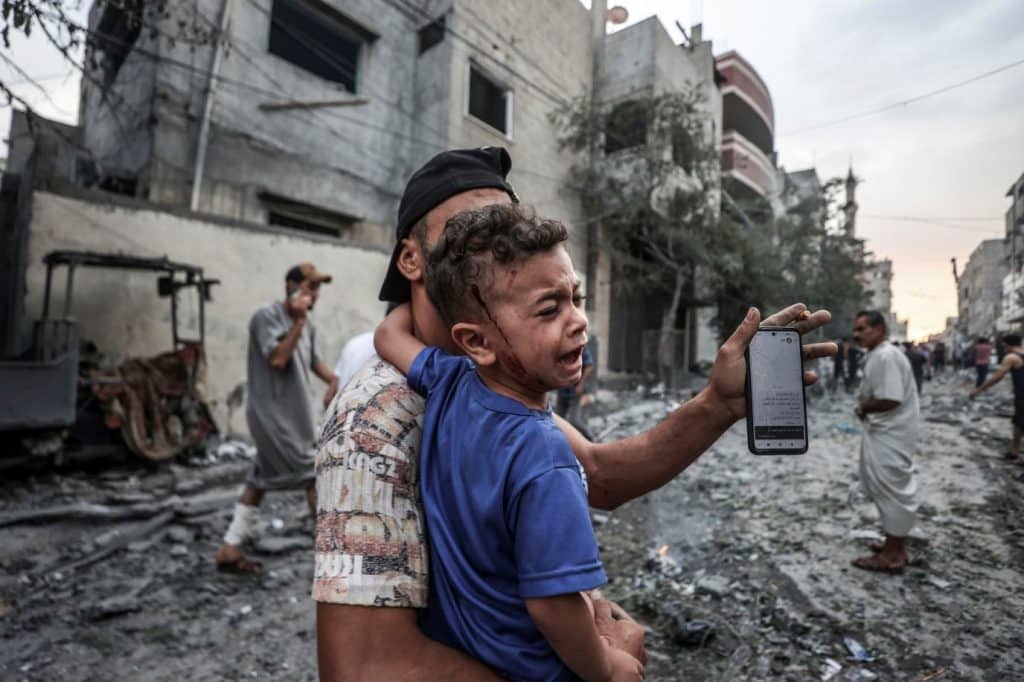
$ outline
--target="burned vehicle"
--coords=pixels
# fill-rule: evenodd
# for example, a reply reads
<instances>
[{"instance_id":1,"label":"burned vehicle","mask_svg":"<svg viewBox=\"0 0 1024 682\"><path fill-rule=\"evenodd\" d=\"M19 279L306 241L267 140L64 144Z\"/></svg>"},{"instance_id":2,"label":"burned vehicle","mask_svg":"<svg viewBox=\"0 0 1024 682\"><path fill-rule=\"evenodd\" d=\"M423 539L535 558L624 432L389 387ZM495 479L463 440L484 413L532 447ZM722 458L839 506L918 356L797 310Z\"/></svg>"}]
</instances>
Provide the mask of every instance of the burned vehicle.
<instances>
[{"instance_id":1,"label":"burned vehicle","mask_svg":"<svg viewBox=\"0 0 1024 682\"><path fill-rule=\"evenodd\" d=\"M60 250L48 253L43 259L47 269L41 316L34 321L29 348L14 359L0 360L0 432L5 444L1 455L79 453L121 447L150 460L164 460L196 446L218 431L206 399L205 304L211 300L211 289L219 280L206 278L201 267L160 258L145 258L132 255ZM74 286L81 271L95 268L154 273L159 297L170 299L170 350L151 357L126 359L115 367L102 367L96 359L96 347L80 338L80 326L73 313ZM179 329L179 293L191 290L197 300L198 338L183 338ZM65 270L63 310L55 315L51 304L55 271Z\"/></svg>"}]
</instances>

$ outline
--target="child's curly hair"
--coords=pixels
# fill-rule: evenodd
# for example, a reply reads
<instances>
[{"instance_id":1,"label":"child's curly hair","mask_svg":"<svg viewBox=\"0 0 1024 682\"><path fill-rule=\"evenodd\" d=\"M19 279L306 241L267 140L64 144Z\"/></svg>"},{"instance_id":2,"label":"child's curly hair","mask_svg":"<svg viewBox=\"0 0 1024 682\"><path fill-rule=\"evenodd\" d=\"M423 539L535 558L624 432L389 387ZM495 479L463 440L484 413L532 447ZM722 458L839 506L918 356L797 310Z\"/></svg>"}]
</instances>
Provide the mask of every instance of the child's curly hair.
<instances>
[{"instance_id":1,"label":"child's curly hair","mask_svg":"<svg viewBox=\"0 0 1024 682\"><path fill-rule=\"evenodd\" d=\"M493 265L506 265L522 261L534 254L547 251L568 239L568 230L558 220L537 218L533 211L517 204L500 204L458 213L447 222L442 236L427 255L426 281L428 294L448 326L460 321L483 321L489 316L480 293L493 285Z\"/></svg>"}]
</instances>

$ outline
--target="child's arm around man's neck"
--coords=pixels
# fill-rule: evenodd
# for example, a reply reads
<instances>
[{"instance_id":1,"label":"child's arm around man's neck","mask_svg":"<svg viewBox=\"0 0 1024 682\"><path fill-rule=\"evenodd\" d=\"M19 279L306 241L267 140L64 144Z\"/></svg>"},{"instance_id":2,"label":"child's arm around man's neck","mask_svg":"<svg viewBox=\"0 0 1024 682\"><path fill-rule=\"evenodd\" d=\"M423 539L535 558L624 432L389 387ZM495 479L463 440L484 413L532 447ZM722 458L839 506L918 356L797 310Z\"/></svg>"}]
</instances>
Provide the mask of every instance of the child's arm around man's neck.
<instances>
[{"instance_id":1,"label":"child's arm around man's neck","mask_svg":"<svg viewBox=\"0 0 1024 682\"><path fill-rule=\"evenodd\" d=\"M374 343L376 350L380 357L393 365L403 373L407 375L415 359L427 346L414 336L410 304L406 303L395 308L376 329L374 336Z\"/></svg>"}]
</instances>

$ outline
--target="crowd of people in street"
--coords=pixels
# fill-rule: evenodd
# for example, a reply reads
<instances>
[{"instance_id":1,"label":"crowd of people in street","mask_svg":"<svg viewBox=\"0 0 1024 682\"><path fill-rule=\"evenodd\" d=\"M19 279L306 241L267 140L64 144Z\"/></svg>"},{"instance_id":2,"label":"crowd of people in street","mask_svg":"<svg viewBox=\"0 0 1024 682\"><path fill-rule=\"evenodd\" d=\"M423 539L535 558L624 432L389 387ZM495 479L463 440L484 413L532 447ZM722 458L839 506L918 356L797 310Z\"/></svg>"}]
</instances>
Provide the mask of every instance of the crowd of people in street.
<instances>
[{"instance_id":1,"label":"crowd of people in street","mask_svg":"<svg viewBox=\"0 0 1024 682\"><path fill-rule=\"evenodd\" d=\"M322 359L311 312L330 275L305 262L287 270L283 298L255 311L249 328L247 420L257 454L215 560L223 570L258 573L262 567L242 551L258 527L258 508L266 490L303 488L316 522L313 596L317 606L319 668L322 679L499 679L643 679L643 630L623 609L599 593L606 580L587 507L610 508L663 486L701 456L746 411L744 350L763 319L755 308L721 346L704 389L648 432L620 441L594 443L582 415L595 391L595 351L581 303L580 282L566 248L567 227L525 209L506 179L512 160L503 148L483 148L442 152L411 176L400 204L395 247L380 294L388 313L379 327L348 339L333 370ZM804 359L833 357L832 390L856 394L856 415L861 421L860 475L862 486L879 510L885 540L851 564L866 571L900 574L908 563L906 539L917 520L918 478L914 458L920 431L919 396L926 380L944 371L949 350L941 343L891 343L884 315L867 309L858 313L849 338L804 346ZM1017 401L1012 446L1006 456L1018 457L1024 426L1024 349L1019 336L1007 335L1002 363L991 379L986 375L994 348L981 338L970 349L978 394L1011 374ZM795 304L762 321L807 332L827 324L830 314ZM311 373L326 383L319 429L310 399Z\"/></svg>"},{"instance_id":2,"label":"crowd of people in street","mask_svg":"<svg viewBox=\"0 0 1024 682\"><path fill-rule=\"evenodd\" d=\"M940 374L945 370L948 350L942 341L917 343L909 341L892 342L901 346L910 363L918 394L922 392L924 382ZM829 386L833 392L841 388L847 393L854 393L861 378L863 351L852 337L845 337L836 341L839 350L833 360L833 370Z\"/></svg>"}]
</instances>

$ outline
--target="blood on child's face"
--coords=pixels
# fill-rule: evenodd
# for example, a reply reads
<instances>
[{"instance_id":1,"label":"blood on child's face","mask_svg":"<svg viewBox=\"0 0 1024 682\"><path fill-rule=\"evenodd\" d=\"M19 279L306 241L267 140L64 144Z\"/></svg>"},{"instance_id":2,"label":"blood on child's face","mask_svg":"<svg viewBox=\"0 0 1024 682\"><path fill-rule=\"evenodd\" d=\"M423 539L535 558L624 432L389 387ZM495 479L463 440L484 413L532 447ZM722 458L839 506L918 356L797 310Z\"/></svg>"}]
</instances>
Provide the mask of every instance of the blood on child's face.
<instances>
[{"instance_id":1,"label":"blood on child's face","mask_svg":"<svg viewBox=\"0 0 1024 682\"><path fill-rule=\"evenodd\" d=\"M580 283L570 258L563 246L559 245L545 252L535 254L518 263L496 266L493 271L493 280L480 294L491 323L484 325L484 333L495 352L500 371L519 385L531 391L545 391L572 385L580 381L582 370L582 353L587 341L587 320L581 304Z\"/></svg>"}]
</instances>

